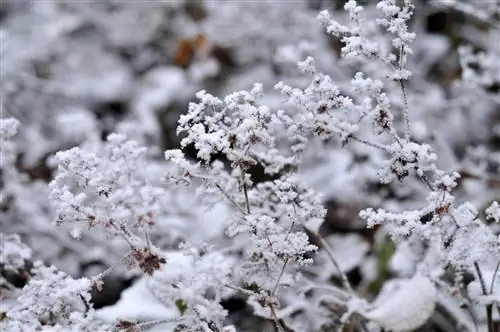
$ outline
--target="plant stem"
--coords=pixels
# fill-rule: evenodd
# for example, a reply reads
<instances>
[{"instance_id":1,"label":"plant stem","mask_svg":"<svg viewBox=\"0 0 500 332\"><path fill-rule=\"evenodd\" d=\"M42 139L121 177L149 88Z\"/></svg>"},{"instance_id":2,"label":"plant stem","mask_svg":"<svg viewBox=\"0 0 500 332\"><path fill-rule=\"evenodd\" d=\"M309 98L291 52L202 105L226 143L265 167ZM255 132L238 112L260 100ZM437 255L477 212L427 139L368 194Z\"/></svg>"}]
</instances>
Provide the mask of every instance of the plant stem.
<instances>
[{"instance_id":1,"label":"plant stem","mask_svg":"<svg viewBox=\"0 0 500 332\"><path fill-rule=\"evenodd\" d=\"M334 254L330 246L327 242L321 235L317 234L318 238L328 257L332 263L339 274L342 282L343 287L349 292L349 293L354 294L353 288L352 287L345 273L341 270L340 266L336 260L334 256Z\"/></svg>"},{"instance_id":2,"label":"plant stem","mask_svg":"<svg viewBox=\"0 0 500 332\"><path fill-rule=\"evenodd\" d=\"M404 136L407 143L408 141L409 143L411 134L410 129L409 110L405 84L403 79L399 80L399 81L403 96L404 106L403 105L403 110L404 128L405 126L404 132Z\"/></svg>"},{"instance_id":3,"label":"plant stem","mask_svg":"<svg viewBox=\"0 0 500 332\"><path fill-rule=\"evenodd\" d=\"M494 332L493 319L493 305L491 304L486 304L486 314L487 320L488 332ZM483 294L484 295L488 295L488 293L485 282L483 277L479 266L477 262L474 262L474 266L478 275L479 280Z\"/></svg>"}]
</instances>

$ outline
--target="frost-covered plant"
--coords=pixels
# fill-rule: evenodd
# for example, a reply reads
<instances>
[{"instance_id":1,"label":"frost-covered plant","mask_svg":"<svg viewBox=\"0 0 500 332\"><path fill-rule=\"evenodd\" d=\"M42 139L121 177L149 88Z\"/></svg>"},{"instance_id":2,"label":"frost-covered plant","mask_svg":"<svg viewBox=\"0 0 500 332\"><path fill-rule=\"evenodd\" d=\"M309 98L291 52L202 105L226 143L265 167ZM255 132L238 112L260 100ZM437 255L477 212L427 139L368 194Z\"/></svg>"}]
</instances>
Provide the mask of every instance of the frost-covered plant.
<instances>
[{"instance_id":1,"label":"frost-covered plant","mask_svg":"<svg viewBox=\"0 0 500 332\"><path fill-rule=\"evenodd\" d=\"M166 164L155 157L155 150L142 147L144 133L156 133L150 111L169 103L183 88L169 88L167 79L183 87L189 74L170 67L145 75L140 95L132 98L134 116L142 119L135 128L129 119L111 126L120 131L100 141L97 128L85 129L79 146L58 152L48 162L56 167L51 184L38 183L37 197L47 195L51 207L36 201L32 210L20 205L32 187L25 186L26 178L17 169L14 136L18 126L16 120L2 120L1 141L8 149L1 166L6 185L1 192L10 207L9 221L38 215L37 225L44 225L52 215L62 231L55 236L62 243L61 233L70 232L75 239L64 244L73 250L85 250L93 243L92 257L102 258L110 268L93 279L74 279L61 272L36 263L32 278L19 290L6 277L1 279L13 301L1 323L18 331L31 324L41 329L114 330L233 331L243 328L227 303L237 298L253 311L249 324L261 319L278 331L385 330L412 331L432 322L444 329L493 330L499 303L499 271L500 257L498 181L492 169L498 169L498 154L487 154L496 145L486 140L497 135L484 123L495 118L498 51L494 45L476 53L470 48L460 48L461 81L444 88L427 80L430 64L447 51L419 59L419 55L431 49L419 29L423 21L417 0L383 0L363 6L352 0L344 4L346 15L321 11L317 19L324 25L338 57L331 56L324 39L314 37L306 2L297 2L283 10L281 2L231 3L221 10L216 2L205 1L199 27L180 15L190 29L206 32L209 42L236 49L237 63L251 64L256 58L273 64L280 81L269 94L259 82L249 91L241 90L220 98L201 90L178 122L177 134L181 137L180 148L165 151ZM166 9L160 4L146 8L123 4L108 9L117 21L106 21L107 14L93 16L92 6L82 20L103 27L111 45L123 50L129 48L127 34L113 25L124 18L141 19L134 9L154 14L144 30L133 32L129 43L143 47L163 28L156 12ZM102 278L112 270L121 272L123 256L139 279L115 306L93 312L88 292L92 286L97 292L106 286ZM358 214L370 229L363 234L328 234L328 200L346 205L357 213L345 212L352 227ZM7 235L9 245L1 263L10 270L24 271L31 252L19 242L19 237ZM223 16L242 8L249 8L237 23L243 28L232 31L216 23L218 12ZM285 24L269 32L256 22L273 19L279 13ZM281 65L306 55L298 64L300 75L290 74L291 68ZM248 38L265 44L255 53L248 53ZM86 117L58 117L58 124L69 125ZM285 45L300 37L312 38L313 44ZM436 1L470 13L471 9L456 2ZM325 195L311 185L311 178L320 179ZM475 14L481 21L494 22L495 15ZM472 132L473 136L449 134L452 123L457 131ZM85 11L76 4L70 6L79 16ZM137 50L133 64L141 67ZM151 80L161 88L147 89ZM487 33L499 32L492 23ZM437 38L440 48L449 45ZM473 148L462 149L471 143L479 143Z\"/></svg>"},{"instance_id":2,"label":"frost-covered plant","mask_svg":"<svg viewBox=\"0 0 500 332\"><path fill-rule=\"evenodd\" d=\"M452 192L461 176L456 172L445 173L436 166L437 156L429 145L412 140L407 81L412 77L407 67L407 59L412 53L411 45L416 35L408 31L408 22L415 8L410 1L380 1L377 6L384 15L375 23L394 35L390 47L370 40L370 35L364 31L363 8L354 1L348 1L345 6L352 26L345 26L329 19L327 12L322 12L318 18L327 26L327 31L339 38L343 44L342 55L347 58L366 58L380 63L378 79L367 77L361 72L354 74L351 95L343 94L328 75L317 73L312 57L299 64L300 70L313 76L311 84L304 89L293 88L283 83L276 86L298 110L292 117L279 112L266 119L267 109L255 102L256 88L248 94L244 92L232 94L222 101L209 95L200 94L201 105L191 105L189 113L181 118L179 129L188 133L182 144L194 144L201 162L196 165L187 165L178 152L167 152L165 156L181 165L183 179L188 182L191 177L201 177L224 196L245 215L253 214L251 194L253 183L244 168L260 164L269 175L285 170L285 163L296 167L299 155L291 159L287 154L283 157L277 154L275 142L266 129L266 120L281 127L286 131L294 153L301 153L312 134L326 140L336 135L343 145L353 141L381 151L390 157L379 170L381 183L401 182L411 176L417 177L428 191L427 204L418 210L390 212L384 209L365 209L361 214L371 228L377 224L386 224L396 244L419 238L427 248L415 270L425 274L425 287L433 289L431 280L438 284L447 269L451 268L458 274L469 272L484 282L480 265L485 268L497 262L500 252L499 237L477 217L477 211L470 203L456 204ZM428 307L427 314L421 317L413 315L414 320L400 318L399 325L392 325L390 316L378 321L381 326L391 329L412 329L425 322L432 312L435 304L435 295L431 295L422 304L422 309L417 306L408 310L422 311L424 306ZM347 301L348 313L357 312L369 319L371 310L354 296ZM210 157L221 152L230 163L231 177L221 176L222 165ZM404 101L399 105L393 105L387 87L398 86ZM230 186L222 187L211 173L215 164L219 179L226 177L226 184L234 183L242 193L234 195ZM253 220L249 228L258 236L258 227ZM283 201L300 212L293 199ZM367 123L374 130L365 137L359 135L366 132ZM268 225L269 219L256 219L259 225ZM272 231L266 226L263 243ZM467 240L471 233L476 240L473 245ZM209 174L200 175L200 166L207 170ZM400 121L396 122L395 112L398 108ZM271 156L279 163L275 166L269 160ZM267 150L263 155L258 148ZM260 189L263 184L257 184L256 189ZM259 282L265 284L265 277ZM492 324L489 316L487 324ZM267 239L272 248L273 242Z\"/></svg>"},{"instance_id":3,"label":"frost-covered plant","mask_svg":"<svg viewBox=\"0 0 500 332\"><path fill-rule=\"evenodd\" d=\"M2 292L9 290L12 294L6 296L2 295L2 302L0 328L10 331L25 331L29 329L39 331L109 331L111 327L95 319L95 312L92 307L90 291L93 284L91 280L86 278L74 279L53 266L45 266L40 261L36 261L28 272L29 276L26 284L22 289L18 289L2 277ZM7 271L18 272L24 269L31 258L31 249L22 243L18 236L6 235L1 232L2 246L2 253L0 263L2 275Z\"/></svg>"},{"instance_id":4,"label":"frost-covered plant","mask_svg":"<svg viewBox=\"0 0 500 332\"><path fill-rule=\"evenodd\" d=\"M285 169L294 169L299 160L291 154L282 153L273 132L285 129L288 124L279 117L285 117L283 113L272 114L266 106L260 105L259 99L262 87L258 84L249 92L242 91L234 93L221 100L204 92L197 94L201 102L190 104L189 112L179 120L178 133L187 132L187 136L182 140L181 145L194 144L199 162L192 163L185 159L180 150L166 151L165 156L179 166L179 171L170 178L176 182L190 183L195 179L201 180L201 193L213 203L216 199L227 201L236 211L225 234L235 239L235 246L230 251L239 250L243 260L235 266L233 289L241 289L269 312L265 315L279 323L276 313L278 303L275 296L281 284L288 285L292 280L286 272L310 263L307 255L315 251L316 247L310 244L304 229L317 232L317 227L324 215L324 210L314 193L302 187L293 174ZM278 176L276 180L256 183L250 173L250 167L262 167L267 175ZM221 160L211 160L216 154L222 154L227 162L226 167Z\"/></svg>"},{"instance_id":5,"label":"frost-covered plant","mask_svg":"<svg viewBox=\"0 0 500 332\"><path fill-rule=\"evenodd\" d=\"M161 208L160 197L166 193L160 188L150 185L148 179L136 170L142 170L146 166L142 161L147 149L139 147L134 141L127 141L123 135L112 134L108 138L109 143L102 152L104 158L113 161L112 166L102 162L96 154L86 153L77 148L57 153L55 159L59 166L58 174L50 184L51 192L50 198L56 208L56 223L70 221L77 224L72 234L76 238L80 238L82 229L97 226L104 227L109 234L113 236L121 235L128 244L131 250L130 257L144 272L150 274L159 267L164 260L156 252L149 242L149 234L155 221L155 216ZM73 193L73 187L77 187L77 193ZM137 234L145 234L142 239Z\"/></svg>"},{"instance_id":6,"label":"frost-covered plant","mask_svg":"<svg viewBox=\"0 0 500 332\"><path fill-rule=\"evenodd\" d=\"M56 176L49 185L50 191L50 199L55 210L55 223L68 225L74 238L98 237L107 242L107 247L115 252L121 252L118 256L123 255L123 250L130 250L127 256L130 262L136 264L144 273L151 274L165 261L152 243L156 243L164 249L169 248L179 241L188 239L189 225L183 225L185 218L192 218L194 223L197 216L179 205L181 199L188 201L187 194L167 187L162 180L165 171L163 166L148 149L120 134L110 134L105 142L89 142L85 145L56 153L52 161L57 167Z\"/></svg>"}]
</instances>

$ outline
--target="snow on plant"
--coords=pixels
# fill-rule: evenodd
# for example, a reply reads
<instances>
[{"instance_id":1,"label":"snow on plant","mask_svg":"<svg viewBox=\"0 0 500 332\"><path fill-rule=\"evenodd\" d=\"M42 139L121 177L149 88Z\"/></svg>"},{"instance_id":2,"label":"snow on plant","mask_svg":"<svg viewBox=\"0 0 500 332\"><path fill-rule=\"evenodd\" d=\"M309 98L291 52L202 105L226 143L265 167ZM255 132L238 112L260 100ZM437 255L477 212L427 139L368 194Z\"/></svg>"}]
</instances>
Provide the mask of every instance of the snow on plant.
<instances>
[{"instance_id":1,"label":"snow on plant","mask_svg":"<svg viewBox=\"0 0 500 332\"><path fill-rule=\"evenodd\" d=\"M29 273L29 280L21 290L17 289L7 281L2 278L2 288L7 287L14 293L6 298L2 297L2 307L0 327L9 331L25 331L29 329L40 331L109 331L111 327L95 319L95 313L92 308L90 292L92 285L92 281L86 278L74 279L63 272L58 270L53 266L45 266L39 261L35 261ZM31 250L21 242L18 236L6 235L2 234L2 254L0 264L5 270L17 271L24 269L31 256Z\"/></svg>"},{"instance_id":2,"label":"snow on plant","mask_svg":"<svg viewBox=\"0 0 500 332\"><path fill-rule=\"evenodd\" d=\"M182 331L191 330L210 330L210 327L224 331L229 330L231 326L223 327L223 323L227 315L227 311L220 305L219 301L227 296L228 290L225 286L229 279L233 262L217 252L197 249L189 245L183 245L183 251L169 251L164 253L169 265L164 266L151 277L141 279L130 288L125 291L117 304L97 311L97 316L107 321L116 321L118 316L124 326L128 322L132 326L144 328L149 325L170 330Z\"/></svg>"},{"instance_id":3,"label":"snow on plant","mask_svg":"<svg viewBox=\"0 0 500 332\"><path fill-rule=\"evenodd\" d=\"M53 262L66 271L76 275L80 268L79 264L83 257L96 259L100 258L111 266L120 255L114 255L110 249L107 254L99 253L95 245L103 241L97 237L87 238L88 242L82 243L74 242L69 235L69 228L63 227L58 228L51 225L53 213L49 199L50 191L45 181L30 179L29 175L18 169L16 163L18 156L23 150L18 147L25 142L11 131L8 138L2 134L2 163L1 168L2 174L1 203L3 217L1 221L2 231L9 233L16 233L21 235L26 243L33 249L35 258L40 260ZM8 125L20 123L12 118L1 119L1 126L7 134ZM20 126L19 131L30 130L25 126Z\"/></svg>"},{"instance_id":4,"label":"snow on plant","mask_svg":"<svg viewBox=\"0 0 500 332\"><path fill-rule=\"evenodd\" d=\"M14 270L24 267L25 263L31 259L32 255L32 250L27 246L21 242L19 235L15 234L5 235L7 234L2 233L2 250L0 263L5 269Z\"/></svg>"},{"instance_id":5,"label":"snow on plant","mask_svg":"<svg viewBox=\"0 0 500 332\"><path fill-rule=\"evenodd\" d=\"M310 244L302 228L313 228L324 215L324 209L314 194L300 186L293 174L283 175L277 179L256 184L249 173L251 167L257 165L263 167L266 174L275 175L287 167L292 167L297 164L297 159L293 155L280 153L278 144L272 133L278 127L287 125L277 116L270 113L268 108L259 104L258 98L261 92L261 86L257 85L249 92L244 91L233 93L222 100L202 92L197 95L201 102L190 104L189 112L179 120L178 132L187 132L187 136L181 141L182 147L193 143L200 161L195 164L188 162L179 150L166 151L165 157L179 165L179 172L170 176L177 182L191 183L195 179L201 179L203 188L203 196L209 195L212 202L215 196L232 204L237 214L227 229L226 235L236 238L236 247L243 251L243 260L235 274L238 285L232 286L257 298L259 303L270 310L270 317L276 320L276 302L274 295L281 284L287 284L292 282L285 271L311 262L303 256L315 251L316 247ZM227 168L221 161L210 159L217 154L222 154L228 162Z\"/></svg>"},{"instance_id":6,"label":"snow on plant","mask_svg":"<svg viewBox=\"0 0 500 332\"><path fill-rule=\"evenodd\" d=\"M199 250L193 247L185 246L179 257L175 260L175 255L169 255L169 264L149 281L149 288L154 290L154 296L161 302L171 307L173 302L182 316L182 323L191 329L210 329L211 325L222 332L227 311L221 306L220 301L228 292L225 285L229 282L233 264L231 259L217 252Z\"/></svg>"},{"instance_id":7,"label":"snow on plant","mask_svg":"<svg viewBox=\"0 0 500 332\"><path fill-rule=\"evenodd\" d=\"M10 234L0 233L0 246L1 250L0 257L0 266L3 271L9 271L14 274L26 275L26 268L29 264L32 257L32 250L28 246L21 242L21 240L18 234ZM0 300L4 300L12 297L17 293L16 289L3 273L0 277L0 286L2 290L2 295L0 296Z\"/></svg>"},{"instance_id":8,"label":"snow on plant","mask_svg":"<svg viewBox=\"0 0 500 332\"><path fill-rule=\"evenodd\" d=\"M385 17L375 22L396 36L392 39L392 47L396 52L384 50L363 35L361 12L364 8L349 0L345 6L354 27L347 27L330 20L327 12L322 12L318 18L327 26L327 31L339 37L344 44L342 54L346 57L363 57L376 60L391 73L380 79L373 79L358 71L352 82L354 98L344 95L329 76L316 72L312 57L299 64L300 71L314 75L312 82L306 89L293 88L281 82L275 87L288 97L288 102L300 110L293 119L279 112L272 117L286 129L289 139L300 144L293 146L295 153L302 151L312 133L325 139L338 135L342 144L354 141L382 151L390 156L389 160L379 171L381 183L390 183L395 180L403 181L414 174L429 191L427 205L420 210L390 213L385 210L366 209L360 215L367 220L370 227L379 224L387 224L394 239L398 242L414 237L430 243L435 241L440 245L438 265L426 266L429 261L423 260L420 268L425 270L424 285L431 285L431 279L439 278L447 267L452 267L459 273L466 271L474 272L478 278L482 278L479 263L489 263L500 255L500 241L490 228L477 219L477 212L468 202L457 206L451 191L457 186L458 173L444 173L435 164L437 158L429 145L412 141L411 134L406 82L412 75L406 67L408 56L412 54L411 46L416 34L407 31L407 21L411 18L414 7L410 1L404 1L400 7L396 1L381 1L377 6ZM203 163L196 166L204 166L211 174L211 156L221 152L230 163L233 187L238 183L240 194L233 197L230 188L221 188L210 175L202 175L208 183L220 190L220 194L230 200L246 217L250 230L255 229L254 234L259 235L256 223L247 217L253 213L251 195L252 183L242 166L262 163L266 171L273 174L268 160L259 157L257 147L271 149L266 155L275 155L276 147L268 132L262 130L266 121L267 109L255 103L257 87L249 93L241 92L230 95L223 101L206 94L200 94L201 105L191 104L189 113L180 119L179 132L187 131L187 136L182 142L183 146L193 143ZM432 314L435 303L435 296L423 302L430 309L422 311L420 307L408 309L427 313L414 323L404 326L406 319L400 318L400 325L395 325L386 319L379 322L383 327L401 329L413 329L424 323ZM404 100L401 110L402 128L396 127L391 102L385 91L386 86L394 85L394 81L399 87ZM380 144L359 136L361 125L367 122L372 124L374 137L382 135ZM178 152L166 152L167 159L174 159L182 165L185 177L197 176L189 170ZM268 241L272 248L273 244L267 237L270 232L268 218L261 218L256 221L265 227L262 242ZM473 233L477 241L473 245L466 239ZM282 170L284 164L281 157L276 172ZM214 161L219 175L222 166ZM363 308L351 309L363 315ZM240 104L233 102L236 96L240 97ZM299 160L289 159L292 166ZM349 302L359 303L353 297ZM288 204L296 207L292 199ZM388 320L395 319L386 314ZM230 117L234 113L237 120Z\"/></svg>"},{"instance_id":9,"label":"snow on plant","mask_svg":"<svg viewBox=\"0 0 500 332\"><path fill-rule=\"evenodd\" d=\"M417 1L380 0L376 6L362 6L350 0L344 6L348 19L340 23L324 10L317 17L328 33L340 41L340 63L348 68L341 75L323 70L326 58L313 54L297 64L306 81L278 82L274 89L286 98L278 110L265 97L263 84L256 83L250 91L241 90L220 98L201 90L178 122L177 134L182 137L180 149L164 151L168 165L160 164L151 151L122 134L113 133L101 142L91 124L83 144L57 153L48 162L58 169L49 185L42 188L52 203L56 222L64 231L71 227L75 245L93 239L117 258L107 271L91 279L74 279L62 272L37 262L26 285L21 289L12 288L7 312L1 315L0 323L14 331L34 325L41 330L138 331L164 327L173 331L235 331L237 327L223 301L236 297L243 298L254 314L271 323L276 331L382 330L409 331L423 326L442 306L453 327L471 330L475 320L489 331L493 331L494 310L499 304L500 239L494 228L500 220L495 192L474 199L471 194L476 189L466 181L474 176L463 172L474 153L484 163L480 148L466 152L463 165L448 155L449 165L442 162L443 145L436 147L442 137L418 127L413 120L426 121L417 113L434 99L413 101L435 88L412 83L424 77L411 72L416 35L410 27ZM357 172L373 168L359 182L375 174L383 187L395 191L392 198L383 197L359 213L369 228L377 228L377 242L388 233L396 245L393 257L378 258L369 251L369 241L357 236L325 235L320 229L327 215L322 196L306 184L309 159L319 145L328 153L333 141L341 144L353 160L359 153L368 160ZM445 110L464 107L464 101L478 95L489 97L481 102L481 116L491 113L490 106L496 100L486 92L497 82L496 50L475 54L464 47L460 54L463 84L451 87L451 103L441 106ZM120 265L123 257L140 277L116 305L94 312L90 300L89 289L101 290L103 276ZM6 152L1 167L15 175L2 190L2 203L11 191L17 199L29 196L19 188L23 178L13 166L17 156L12 139L19 125L15 119L2 119L0 137ZM255 30L227 31L219 37L244 52L247 45L238 43L246 35L267 43L260 54L237 58L244 63L255 57L267 58L283 35L283 28L267 33L255 25ZM8 246L2 250L2 268L13 270L25 269L31 254L17 236L5 236ZM357 286L347 274L358 266L369 282L381 277L382 287L375 300L365 296L366 281ZM145 94L134 99L136 107L146 111L170 101L172 95ZM192 191L182 189L180 185L196 187L196 196L184 204L212 209L212 213L185 211L177 207L178 192L194 196ZM250 21L256 19L263 7L271 17L278 3L268 2L251 6ZM301 16L304 2L287 7L286 15L308 23L309 15ZM374 259L389 261L380 269L392 269L394 279L374 274ZM128 119L115 127L140 138L142 129L132 128ZM85 111L76 117L58 117L59 125L86 118ZM16 206L14 221L41 212L24 212ZM204 22L206 31L221 31L213 22L214 16ZM175 71L176 83L186 83L181 71ZM346 175L348 165L339 174L329 168L328 176ZM470 305L474 321L459 306ZM208 12L220 9L208 0ZM239 7L227 5L224 15ZM2 278L2 286L10 287L7 278ZM188 157L188 150L195 150L195 158ZM449 101L438 93L438 101ZM311 31L299 31L307 37ZM124 41L115 35L118 45Z\"/></svg>"},{"instance_id":10,"label":"snow on plant","mask_svg":"<svg viewBox=\"0 0 500 332\"><path fill-rule=\"evenodd\" d=\"M146 167L144 158L146 153L146 148L140 147L133 141L127 141L124 135L112 134L108 137L108 144L103 147L99 154L85 151L77 147L66 151L58 152L53 159L58 165L58 173L49 186L51 190L50 198L56 209L56 223L73 222L76 226L71 234L78 239L84 229L90 229L97 226L102 227L113 237L120 236L125 240L131 250L129 257L133 263L137 264L143 272L149 274L158 269L164 260L150 242L149 235L155 223L156 216L164 210L160 199L167 194L164 189L151 184L145 173L141 172Z\"/></svg>"},{"instance_id":11,"label":"snow on plant","mask_svg":"<svg viewBox=\"0 0 500 332\"><path fill-rule=\"evenodd\" d=\"M428 199L431 205L421 212L397 213L393 215L380 211L367 210L361 215L369 220L369 227L388 219L406 228L401 230L402 235L410 235L413 228L436 228L423 225L419 218L430 212L439 221L450 212L454 201L451 191L457 184L458 172L449 175L439 170L434 163L437 158L429 145L412 142L409 129L409 108L406 102L402 110L404 127L404 135L399 135L393 123L393 115L390 104L383 89L385 84L381 81L363 77L363 73L357 73L353 82L353 91L362 96L363 92L369 92L373 95L361 99L358 106L351 98L342 95L329 77L322 74L315 75L312 84L304 90L291 88L280 82L276 87L290 97L288 101L314 115L308 118L319 121L309 125L311 131L327 138L336 133L340 138L341 142L345 143L350 139L383 151L391 155L391 159L380 171L379 175L382 182L389 183L396 179L402 181L413 172L430 191ZM409 1L405 1L403 7L399 8L394 1L381 1L378 5L387 16L392 16L391 20L382 19L377 22L398 36L393 41L400 54L377 55L381 62L393 68L397 74L386 78L398 81L401 86L401 92L406 99L405 81L410 77L410 73L403 75L407 55L412 52L408 45L414 37L406 31L406 23L402 28L401 23L410 18L412 6ZM337 22L328 22L328 15L322 11L319 18L328 25L328 31L341 37L345 44L343 50L346 56L356 56L373 57L375 50L365 50L366 44L359 42L356 32L346 35L351 30L346 27L339 27ZM392 143L386 144L374 143L356 135L359 131L359 124L364 120L372 123L376 135L385 134ZM485 235L480 237L484 241L484 248L496 253L498 249L496 236L485 228ZM474 224L477 212L467 216L451 216L458 227ZM349 1L344 8L349 11L351 19L357 24L362 7L356 6L355 1ZM312 58L300 66L304 70L315 74L315 69L311 66ZM300 115L301 122L306 123L307 115ZM329 91L331 95L325 94L325 89Z\"/></svg>"},{"instance_id":12,"label":"snow on plant","mask_svg":"<svg viewBox=\"0 0 500 332\"><path fill-rule=\"evenodd\" d=\"M143 327L149 325L156 325L160 328L174 329L178 331L205 330L216 329L220 331L226 331L232 327L222 325L228 313L220 304L220 300L228 295L228 290L225 285L229 280L233 261L224 256L207 248L200 250L185 244L182 251L170 251L165 253L168 263L152 276L141 280L125 291L121 299L116 305L98 310L97 316L108 321L115 321L118 316L122 322L130 322L131 326Z\"/></svg>"}]
</instances>

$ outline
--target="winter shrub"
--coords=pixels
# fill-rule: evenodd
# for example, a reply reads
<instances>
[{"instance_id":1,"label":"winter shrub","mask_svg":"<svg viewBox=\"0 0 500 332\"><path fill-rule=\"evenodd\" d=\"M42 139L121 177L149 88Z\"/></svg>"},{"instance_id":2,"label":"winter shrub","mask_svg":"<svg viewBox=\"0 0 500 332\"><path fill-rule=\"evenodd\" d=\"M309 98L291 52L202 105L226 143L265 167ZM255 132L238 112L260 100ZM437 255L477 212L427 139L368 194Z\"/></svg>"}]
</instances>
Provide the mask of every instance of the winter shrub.
<instances>
[{"instance_id":1,"label":"winter shrub","mask_svg":"<svg viewBox=\"0 0 500 332\"><path fill-rule=\"evenodd\" d=\"M0 274L1 299L0 326L7 331L243 331L248 330L278 331L496 331L500 314L500 206L499 102L500 62L498 4L486 3L474 7L459 1L381 0L375 3L350 0L343 3L343 12L321 1L329 10L315 11L306 0L288 4L277 1L219 3L199 2L93 4L83 9L79 4L33 4L27 12L7 23L8 31L15 31L26 14L48 22L60 61L52 63L54 87L22 73L22 60L45 58L35 46L35 33L22 59L9 56L8 87L0 89L7 101L1 104L10 116L0 119L2 220ZM245 65L259 73L249 77L263 82L218 97L204 89L196 93L177 123L178 146L169 141L161 157L161 108L173 105L196 88L215 85L213 76L226 77L227 82L215 84L221 94L249 81ZM193 49L182 69L158 63L166 33L176 34L182 24L210 41L201 46L184 38L180 44ZM445 13L472 18L462 36L432 35L424 27L430 11L449 10ZM109 275L119 275L135 280L114 305L95 309L95 296L109 288ZM66 69L88 58L66 47L86 45L85 29L102 31L91 52L98 67ZM109 117L92 110L96 104L111 102L131 90L130 111ZM46 95L48 85L64 95L62 106L32 104ZM432 76L450 64L445 57L455 56L459 67L450 83L436 81L446 75ZM34 83L41 88L35 96L12 94L17 80ZM38 177L33 168L38 162L47 174ZM145 28L128 30L127 19ZM316 17L326 34L311 25ZM280 21L270 29L265 26L272 20ZM231 62L220 55L223 51L232 56ZM173 17L171 22L162 22L162 15ZM14 43L27 36L8 37ZM70 42L73 33L82 41ZM93 86L106 77L106 84ZM69 79L71 88L60 84Z\"/></svg>"}]
</instances>

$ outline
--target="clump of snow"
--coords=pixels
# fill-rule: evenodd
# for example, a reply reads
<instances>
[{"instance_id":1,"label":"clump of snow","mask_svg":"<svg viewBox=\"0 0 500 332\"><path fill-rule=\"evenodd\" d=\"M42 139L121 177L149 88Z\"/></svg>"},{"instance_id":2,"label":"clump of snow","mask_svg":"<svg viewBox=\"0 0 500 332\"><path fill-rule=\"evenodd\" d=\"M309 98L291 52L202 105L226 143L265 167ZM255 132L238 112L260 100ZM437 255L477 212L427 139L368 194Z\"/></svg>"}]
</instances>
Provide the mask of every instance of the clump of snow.
<instances>
[{"instance_id":1,"label":"clump of snow","mask_svg":"<svg viewBox=\"0 0 500 332\"><path fill-rule=\"evenodd\" d=\"M399 281L390 281L386 283L376 301L372 304L372 308L363 313L363 316L376 322L385 329L396 331L411 331L420 327L428 320L434 311L436 304L436 289L432 282L429 278L417 273L413 278Z\"/></svg>"}]
</instances>

